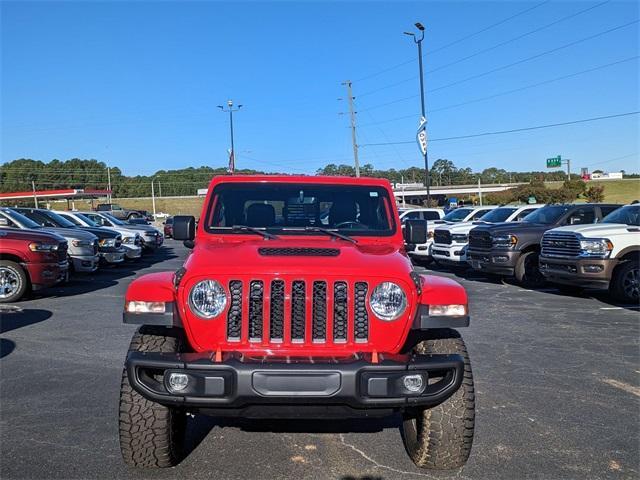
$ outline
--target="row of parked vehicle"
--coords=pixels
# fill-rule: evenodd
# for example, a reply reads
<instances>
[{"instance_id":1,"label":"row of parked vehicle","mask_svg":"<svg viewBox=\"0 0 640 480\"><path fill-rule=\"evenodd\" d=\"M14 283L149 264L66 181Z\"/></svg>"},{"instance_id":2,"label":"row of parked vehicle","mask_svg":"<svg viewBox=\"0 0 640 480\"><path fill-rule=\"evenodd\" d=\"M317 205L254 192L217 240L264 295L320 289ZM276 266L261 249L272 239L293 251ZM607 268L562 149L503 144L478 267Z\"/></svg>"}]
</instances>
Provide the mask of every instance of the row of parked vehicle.
<instances>
[{"instance_id":1,"label":"row of parked vehicle","mask_svg":"<svg viewBox=\"0 0 640 480\"><path fill-rule=\"evenodd\" d=\"M583 288L608 289L618 301L639 303L640 267L640 203L623 206L614 204L586 204L460 207L445 214L442 210L426 208L407 210L401 213L401 220L414 219L427 220L427 243L409 246L409 254L416 263L428 264L434 262L443 267L468 268L491 275L511 277L526 287L541 287L546 281L557 285L564 290L575 290Z\"/></svg>"},{"instance_id":2,"label":"row of parked vehicle","mask_svg":"<svg viewBox=\"0 0 640 480\"><path fill-rule=\"evenodd\" d=\"M29 208L11 208L1 207L0 212L0 303L16 302L29 291L48 287L68 280L70 273L83 273L94 272L102 265L115 265L140 259L144 251L152 251L163 245L164 235L151 225L124 221L102 211L81 212L77 211L55 212L47 209Z\"/></svg>"}]
</instances>

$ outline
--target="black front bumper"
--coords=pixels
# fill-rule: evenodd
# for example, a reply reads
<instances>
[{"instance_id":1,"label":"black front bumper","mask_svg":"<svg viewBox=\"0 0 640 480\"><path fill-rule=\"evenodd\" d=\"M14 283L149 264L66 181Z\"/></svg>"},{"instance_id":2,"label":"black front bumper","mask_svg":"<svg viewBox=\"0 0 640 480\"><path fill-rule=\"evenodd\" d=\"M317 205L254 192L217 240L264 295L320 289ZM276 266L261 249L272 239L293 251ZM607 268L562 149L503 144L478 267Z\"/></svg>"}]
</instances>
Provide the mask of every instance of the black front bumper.
<instances>
[{"instance_id":1,"label":"black front bumper","mask_svg":"<svg viewBox=\"0 0 640 480\"><path fill-rule=\"evenodd\" d=\"M195 408L236 409L251 406L265 406L288 405L292 408L314 406L345 406L358 409L400 409L415 406L434 406L446 400L459 388L463 378L464 364L461 355L380 355L376 364L370 355L356 355L344 359L292 358L249 358L236 354L227 354L217 363L213 354L179 354L140 352L129 352L126 363L129 381L133 388L146 398L162 404ZM172 372L187 374L189 382L182 392L173 393L168 387L168 377ZM403 376L422 374L424 389L418 393L411 393L404 387Z\"/></svg>"},{"instance_id":2,"label":"black front bumper","mask_svg":"<svg viewBox=\"0 0 640 480\"><path fill-rule=\"evenodd\" d=\"M516 250L497 249L485 250L478 250L469 248L467 252L467 261L474 270L498 275L513 276L514 274L516 265L520 256L521 252Z\"/></svg>"}]
</instances>

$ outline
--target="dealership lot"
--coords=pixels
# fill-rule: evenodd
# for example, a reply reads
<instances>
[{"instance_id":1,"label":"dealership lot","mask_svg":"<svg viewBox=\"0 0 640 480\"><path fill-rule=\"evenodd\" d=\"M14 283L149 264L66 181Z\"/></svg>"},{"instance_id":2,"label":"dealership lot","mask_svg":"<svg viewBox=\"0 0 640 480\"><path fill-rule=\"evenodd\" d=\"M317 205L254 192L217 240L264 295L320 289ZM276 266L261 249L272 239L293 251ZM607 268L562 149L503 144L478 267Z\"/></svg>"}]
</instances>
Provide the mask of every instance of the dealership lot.
<instances>
[{"instance_id":1,"label":"dealership lot","mask_svg":"<svg viewBox=\"0 0 640 480\"><path fill-rule=\"evenodd\" d=\"M405 454L398 429L399 419L344 421L278 421L248 422L204 418L189 430L190 455L175 469L160 471L132 471L123 466L118 447L117 414L121 367L134 327L121 324L123 296L129 282L142 274L178 268L188 251L179 243L169 240L165 248L144 258L140 264L131 264L74 278L69 286L49 289L28 300L2 308L0 419L1 478L200 478L211 476L228 479L271 478L448 478L453 475L418 471ZM603 294L567 296L552 288L531 291L473 274L436 271L437 275L456 278L466 287L471 299L472 327L463 331L473 361L477 392L477 428L471 459L459 476L465 478L637 478L640 473L640 427L636 421L640 405L640 314L636 308L612 304Z\"/></svg>"}]
</instances>

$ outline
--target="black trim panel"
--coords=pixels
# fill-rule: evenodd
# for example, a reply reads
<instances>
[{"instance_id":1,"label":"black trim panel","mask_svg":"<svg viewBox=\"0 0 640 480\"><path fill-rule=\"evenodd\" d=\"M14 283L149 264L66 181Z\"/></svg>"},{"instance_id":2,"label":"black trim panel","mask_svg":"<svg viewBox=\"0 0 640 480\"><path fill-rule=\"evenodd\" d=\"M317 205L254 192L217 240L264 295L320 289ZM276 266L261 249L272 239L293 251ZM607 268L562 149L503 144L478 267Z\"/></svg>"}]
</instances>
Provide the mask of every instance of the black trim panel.
<instances>
[{"instance_id":1,"label":"black trim panel","mask_svg":"<svg viewBox=\"0 0 640 480\"><path fill-rule=\"evenodd\" d=\"M182 322L174 302L166 302L166 311L163 313L137 313L123 312L123 323L128 324L157 326L178 327L182 328Z\"/></svg>"}]
</instances>

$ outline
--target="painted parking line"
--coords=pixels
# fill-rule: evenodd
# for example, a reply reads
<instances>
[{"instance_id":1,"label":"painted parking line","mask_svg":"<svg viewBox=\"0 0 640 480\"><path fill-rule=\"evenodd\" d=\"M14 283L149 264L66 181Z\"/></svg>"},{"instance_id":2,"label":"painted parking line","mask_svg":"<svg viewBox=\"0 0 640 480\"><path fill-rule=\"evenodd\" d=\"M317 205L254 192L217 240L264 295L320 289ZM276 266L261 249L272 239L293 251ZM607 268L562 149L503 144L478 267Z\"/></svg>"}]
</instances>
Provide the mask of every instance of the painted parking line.
<instances>
[{"instance_id":1,"label":"painted parking line","mask_svg":"<svg viewBox=\"0 0 640 480\"><path fill-rule=\"evenodd\" d=\"M604 378L600 380L606 384L619 389L640 397L640 388L628 384L614 379Z\"/></svg>"}]
</instances>

